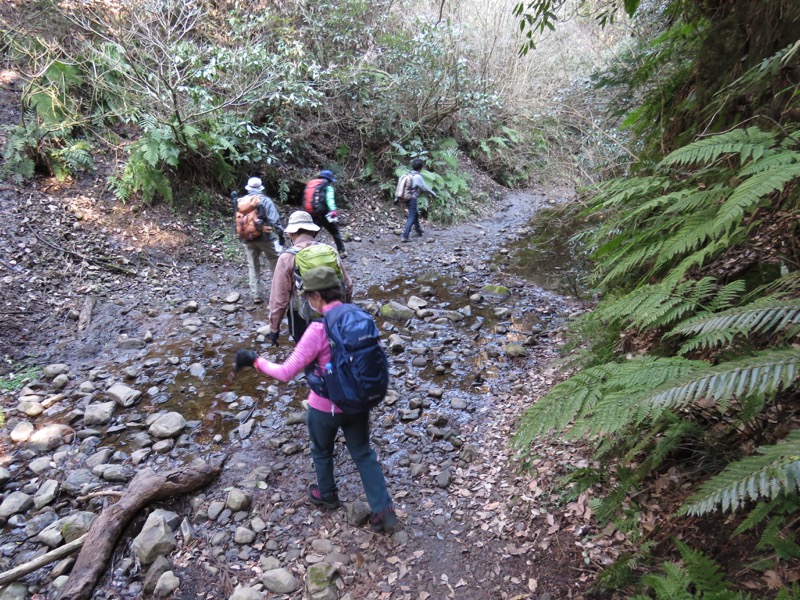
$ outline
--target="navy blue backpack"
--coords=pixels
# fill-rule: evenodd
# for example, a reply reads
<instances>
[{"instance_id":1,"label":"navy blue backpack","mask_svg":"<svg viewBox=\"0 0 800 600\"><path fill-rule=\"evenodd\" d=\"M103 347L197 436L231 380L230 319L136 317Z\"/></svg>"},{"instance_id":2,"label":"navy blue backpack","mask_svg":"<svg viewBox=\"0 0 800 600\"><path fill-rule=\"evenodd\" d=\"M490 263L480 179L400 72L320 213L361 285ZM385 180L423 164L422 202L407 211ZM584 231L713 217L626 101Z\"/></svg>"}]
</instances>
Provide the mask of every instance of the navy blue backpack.
<instances>
[{"instance_id":1,"label":"navy blue backpack","mask_svg":"<svg viewBox=\"0 0 800 600\"><path fill-rule=\"evenodd\" d=\"M369 411L383 400L388 389L389 373L388 360L380 342L378 329L371 315L359 307L352 304L343 304L332 309L325 315L324 322L331 350L331 362L323 369L315 363L306 370L307 381L312 390L330 400L346 414L358 414Z\"/></svg>"}]
</instances>

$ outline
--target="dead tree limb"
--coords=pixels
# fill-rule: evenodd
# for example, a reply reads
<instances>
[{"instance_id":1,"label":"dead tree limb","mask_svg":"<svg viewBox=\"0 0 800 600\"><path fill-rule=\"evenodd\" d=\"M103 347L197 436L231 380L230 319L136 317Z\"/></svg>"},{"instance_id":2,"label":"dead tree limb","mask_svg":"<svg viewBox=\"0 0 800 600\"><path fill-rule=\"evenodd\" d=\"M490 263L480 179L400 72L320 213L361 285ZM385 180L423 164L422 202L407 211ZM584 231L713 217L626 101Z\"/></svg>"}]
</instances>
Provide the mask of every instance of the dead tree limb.
<instances>
[{"instance_id":1,"label":"dead tree limb","mask_svg":"<svg viewBox=\"0 0 800 600\"><path fill-rule=\"evenodd\" d=\"M0 573L0 587L4 586L21 578L45 566L70 554L80 548L88 534L85 534L80 537L72 541L26 563L17 566L3 573Z\"/></svg>"},{"instance_id":2,"label":"dead tree limb","mask_svg":"<svg viewBox=\"0 0 800 600\"><path fill-rule=\"evenodd\" d=\"M96 302L96 297L92 296L88 296L85 301L82 309L80 313L77 328L79 332L84 330L91 322L93 309Z\"/></svg>"},{"instance_id":3,"label":"dead tree limb","mask_svg":"<svg viewBox=\"0 0 800 600\"><path fill-rule=\"evenodd\" d=\"M119 537L131 519L138 513L141 508L153 501L190 492L206 485L218 476L221 470L223 461L213 466L199 459L188 465L165 473L157 473L150 469L138 472L119 501L104 510L95 520L87 534L87 538L70 575L58 596L58 600L87 600L91 595L97 581L104 571L107 562Z\"/></svg>"}]
</instances>

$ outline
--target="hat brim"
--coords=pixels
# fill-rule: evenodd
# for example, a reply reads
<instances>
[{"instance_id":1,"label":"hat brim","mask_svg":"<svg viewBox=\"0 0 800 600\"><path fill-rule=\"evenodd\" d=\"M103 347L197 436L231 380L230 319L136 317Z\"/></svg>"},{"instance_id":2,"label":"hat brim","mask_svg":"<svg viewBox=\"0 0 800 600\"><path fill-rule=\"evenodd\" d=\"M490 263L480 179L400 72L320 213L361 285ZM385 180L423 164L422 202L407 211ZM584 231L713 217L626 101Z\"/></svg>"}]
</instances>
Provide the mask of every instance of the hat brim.
<instances>
[{"instance_id":1,"label":"hat brim","mask_svg":"<svg viewBox=\"0 0 800 600\"><path fill-rule=\"evenodd\" d=\"M318 232L320 229L320 227L313 223L301 223L297 224L289 224L284 230L285 233L296 233L301 230L304 230L314 232Z\"/></svg>"},{"instance_id":2,"label":"hat brim","mask_svg":"<svg viewBox=\"0 0 800 600\"><path fill-rule=\"evenodd\" d=\"M255 188L247 187L245 188L247 191L252 193L264 191L262 190L266 189L262 186L263 187Z\"/></svg>"}]
</instances>

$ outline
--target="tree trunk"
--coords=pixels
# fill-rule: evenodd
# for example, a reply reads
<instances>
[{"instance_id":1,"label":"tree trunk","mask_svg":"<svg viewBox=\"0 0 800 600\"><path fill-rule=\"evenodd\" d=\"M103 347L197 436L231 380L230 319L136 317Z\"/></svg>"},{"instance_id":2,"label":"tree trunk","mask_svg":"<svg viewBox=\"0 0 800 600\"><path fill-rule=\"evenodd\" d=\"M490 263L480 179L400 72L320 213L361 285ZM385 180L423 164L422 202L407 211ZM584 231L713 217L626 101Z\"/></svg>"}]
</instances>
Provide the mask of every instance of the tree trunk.
<instances>
[{"instance_id":1,"label":"tree trunk","mask_svg":"<svg viewBox=\"0 0 800 600\"><path fill-rule=\"evenodd\" d=\"M58 596L58 600L87 600L91 595L95 585L102 573L120 535L129 522L139 511L142 507L153 501L190 492L206 485L219 475L223 463L212 466L201 460L197 460L187 466L160 474L148 468L136 474L124 494L117 503L105 509L93 523L88 533L82 549L67 581Z\"/></svg>"}]
</instances>

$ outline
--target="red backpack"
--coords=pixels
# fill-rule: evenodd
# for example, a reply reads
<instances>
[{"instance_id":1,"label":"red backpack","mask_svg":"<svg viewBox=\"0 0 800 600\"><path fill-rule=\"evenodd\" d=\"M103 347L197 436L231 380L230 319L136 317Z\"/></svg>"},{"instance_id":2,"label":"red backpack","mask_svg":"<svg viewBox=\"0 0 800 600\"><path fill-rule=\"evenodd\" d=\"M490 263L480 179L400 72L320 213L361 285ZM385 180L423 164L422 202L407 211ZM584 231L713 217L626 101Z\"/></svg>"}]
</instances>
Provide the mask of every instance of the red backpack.
<instances>
[{"instance_id":1,"label":"red backpack","mask_svg":"<svg viewBox=\"0 0 800 600\"><path fill-rule=\"evenodd\" d=\"M327 214L328 210L326 199L327 186L329 183L327 179L323 178L315 178L308 182L304 191L304 196L303 209L308 213L312 215L322 215Z\"/></svg>"}]
</instances>

